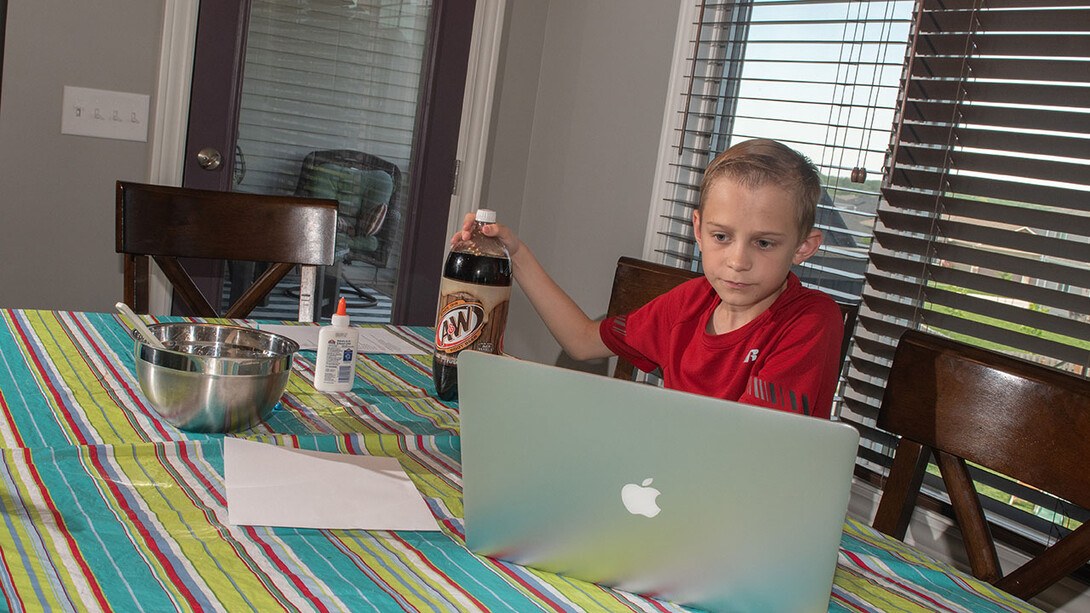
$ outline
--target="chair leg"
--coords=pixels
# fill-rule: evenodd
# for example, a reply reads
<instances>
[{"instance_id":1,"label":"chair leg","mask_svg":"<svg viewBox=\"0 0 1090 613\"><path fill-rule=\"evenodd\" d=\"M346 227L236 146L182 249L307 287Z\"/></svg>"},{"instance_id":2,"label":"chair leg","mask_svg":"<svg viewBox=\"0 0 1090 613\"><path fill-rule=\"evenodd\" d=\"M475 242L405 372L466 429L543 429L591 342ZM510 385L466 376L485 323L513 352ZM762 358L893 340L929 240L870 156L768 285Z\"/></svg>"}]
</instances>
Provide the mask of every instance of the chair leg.
<instances>
[{"instance_id":1,"label":"chair leg","mask_svg":"<svg viewBox=\"0 0 1090 613\"><path fill-rule=\"evenodd\" d=\"M904 540L930 455L930 449L915 441L902 437L898 444L891 469L872 523L872 527L898 540Z\"/></svg>"},{"instance_id":2,"label":"chair leg","mask_svg":"<svg viewBox=\"0 0 1090 613\"><path fill-rule=\"evenodd\" d=\"M352 289L363 302L363 307L365 308L377 305L377 299L350 280L342 271L340 278L345 283Z\"/></svg>"},{"instance_id":3,"label":"chair leg","mask_svg":"<svg viewBox=\"0 0 1090 613\"><path fill-rule=\"evenodd\" d=\"M360 299L362 304L363 309L377 305L377 299L361 287L357 285L342 273L339 279L349 286ZM286 288L283 293L289 297L298 298L299 292L299 288Z\"/></svg>"}]
</instances>

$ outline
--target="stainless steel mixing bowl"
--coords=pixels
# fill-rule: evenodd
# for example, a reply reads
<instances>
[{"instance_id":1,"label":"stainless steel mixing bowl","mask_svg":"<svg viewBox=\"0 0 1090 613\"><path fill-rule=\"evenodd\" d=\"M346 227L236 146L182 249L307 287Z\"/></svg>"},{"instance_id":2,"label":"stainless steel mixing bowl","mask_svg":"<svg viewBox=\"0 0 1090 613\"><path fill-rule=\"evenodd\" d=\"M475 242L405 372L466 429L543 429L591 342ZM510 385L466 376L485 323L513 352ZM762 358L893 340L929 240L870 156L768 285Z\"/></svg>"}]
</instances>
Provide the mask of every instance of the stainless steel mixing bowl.
<instances>
[{"instance_id":1,"label":"stainless steel mixing bowl","mask_svg":"<svg viewBox=\"0 0 1090 613\"><path fill-rule=\"evenodd\" d=\"M198 432L226 432L248 428L264 420L280 400L290 375L294 354L300 349L296 342L282 336L251 328L215 324L168 323L150 325L151 332L164 343L165 349L158 349L144 342L134 330L136 373L141 389L151 405L166 421L181 429Z\"/></svg>"}]
</instances>

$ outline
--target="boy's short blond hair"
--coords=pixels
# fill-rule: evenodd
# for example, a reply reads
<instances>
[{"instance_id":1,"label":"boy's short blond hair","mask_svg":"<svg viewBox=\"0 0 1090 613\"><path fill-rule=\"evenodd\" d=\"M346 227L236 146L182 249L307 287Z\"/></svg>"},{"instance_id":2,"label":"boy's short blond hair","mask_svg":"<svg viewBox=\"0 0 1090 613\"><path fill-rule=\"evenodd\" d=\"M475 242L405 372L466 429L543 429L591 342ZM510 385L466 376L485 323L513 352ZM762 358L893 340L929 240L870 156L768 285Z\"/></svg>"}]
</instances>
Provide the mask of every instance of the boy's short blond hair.
<instances>
[{"instance_id":1,"label":"boy's short blond hair","mask_svg":"<svg viewBox=\"0 0 1090 613\"><path fill-rule=\"evenodd\" d=\"M737 144L717 155L707 167L701 184L699 210L703 211L705 197L712 183L721 178L729 178L746 187L755 188L768 184L773 184L794 195L794 201L800 241L810 233L815 223L817 204L823 192L817 169L807 157L776 141L767 139L752 139Z\"/></svg>"}]
</instances>

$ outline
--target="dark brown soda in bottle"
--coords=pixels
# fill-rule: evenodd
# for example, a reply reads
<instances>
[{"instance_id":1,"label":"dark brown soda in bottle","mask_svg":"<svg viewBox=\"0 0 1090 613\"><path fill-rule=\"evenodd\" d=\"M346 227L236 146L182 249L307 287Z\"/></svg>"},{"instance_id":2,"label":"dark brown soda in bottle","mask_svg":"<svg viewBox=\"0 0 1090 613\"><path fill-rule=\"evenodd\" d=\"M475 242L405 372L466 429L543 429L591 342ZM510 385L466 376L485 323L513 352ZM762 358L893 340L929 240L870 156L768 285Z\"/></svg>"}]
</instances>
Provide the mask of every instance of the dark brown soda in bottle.
<instances>
[{"instance_id":1,"label":"dark brown soda in bottle","mask_svg":"<svg viewBox=\"0 0 1090 613\"><path fill-rule=\"evenodd\" d=\"M507 250L500 241L481 233L480 226L495 222L495 213L487 209L479 209L470 238L455 245L446 259L440 290L440 300L437 318L435 349L433 356L433 379L438 397L446 401L457 400L457 354L466 349L501 354L512 281L512 268Z\"/></svg>"}]
</instances>

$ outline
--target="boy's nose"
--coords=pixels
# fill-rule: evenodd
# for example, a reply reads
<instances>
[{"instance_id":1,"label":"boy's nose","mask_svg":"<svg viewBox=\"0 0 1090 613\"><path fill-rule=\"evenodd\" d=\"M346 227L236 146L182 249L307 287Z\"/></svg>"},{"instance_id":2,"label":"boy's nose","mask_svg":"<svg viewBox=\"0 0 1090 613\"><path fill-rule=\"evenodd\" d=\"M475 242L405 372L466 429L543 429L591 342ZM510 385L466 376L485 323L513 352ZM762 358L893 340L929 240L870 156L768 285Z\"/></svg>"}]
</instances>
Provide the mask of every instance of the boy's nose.
<instances>
[{"instance_id":1,"label":"boy's nose","mask_svg":"<svg viewBox=\"0 0 1090 613\"><path fill-rule=\"evenodd\" d=\"M747 249L744 245L736 244L729 249L727 255L727 263L732 269L741 271L749 269L752 261Z\"/></svg>"}]
</instances>

